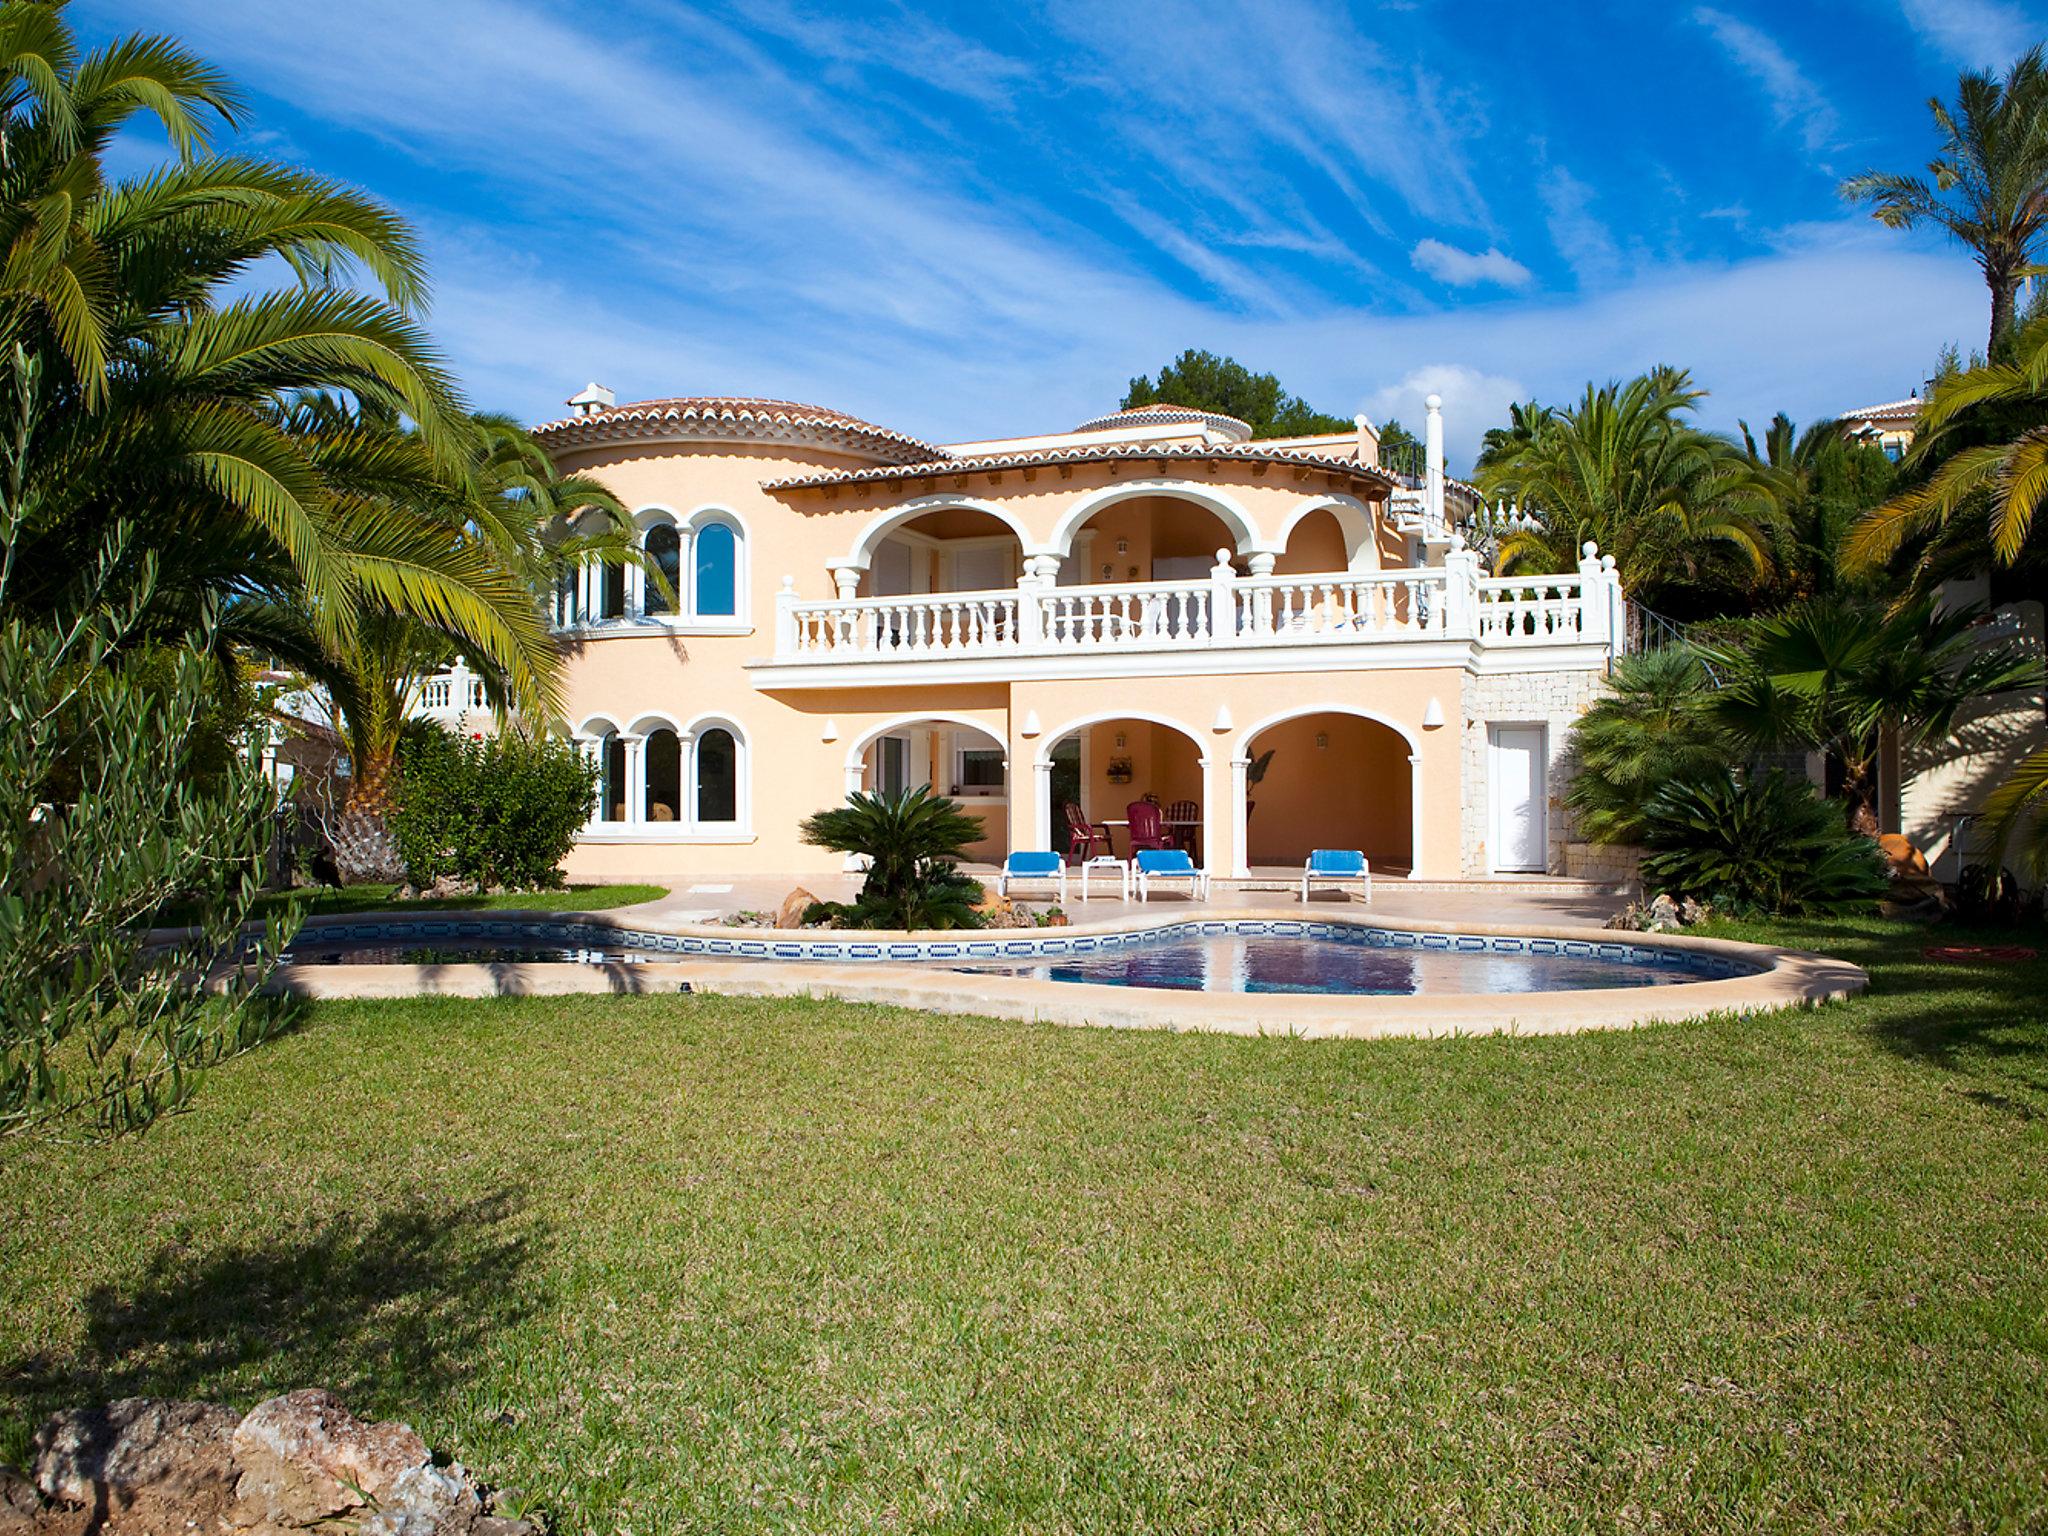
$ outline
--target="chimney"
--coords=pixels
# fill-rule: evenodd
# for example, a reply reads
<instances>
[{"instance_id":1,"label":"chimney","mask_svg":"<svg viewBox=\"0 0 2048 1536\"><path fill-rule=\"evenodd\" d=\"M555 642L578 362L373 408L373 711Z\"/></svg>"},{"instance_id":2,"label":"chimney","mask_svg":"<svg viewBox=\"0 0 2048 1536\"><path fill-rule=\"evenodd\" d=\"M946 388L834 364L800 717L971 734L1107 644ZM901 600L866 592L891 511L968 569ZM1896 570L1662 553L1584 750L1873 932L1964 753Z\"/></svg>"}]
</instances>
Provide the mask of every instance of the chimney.
<instances>
[{"instance_id":1,"label":"chimney","mask_svg":"<svg viewBox=\"0 0 2048 1536\"><path fill-rule=\"evenodd\" d=\"M576 416L590 416L615 404L615 396L611 390L593 381L566 402Z\"/></svg>"}]
</instances>

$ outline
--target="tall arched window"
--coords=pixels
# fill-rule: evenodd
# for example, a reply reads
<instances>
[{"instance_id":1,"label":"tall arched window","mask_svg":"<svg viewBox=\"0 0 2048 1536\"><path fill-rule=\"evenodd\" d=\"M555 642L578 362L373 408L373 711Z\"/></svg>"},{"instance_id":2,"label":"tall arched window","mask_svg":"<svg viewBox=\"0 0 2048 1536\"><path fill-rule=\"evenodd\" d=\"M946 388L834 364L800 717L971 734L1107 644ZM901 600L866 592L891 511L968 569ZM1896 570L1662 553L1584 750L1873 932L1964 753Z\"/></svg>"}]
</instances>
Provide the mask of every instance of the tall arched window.
<instances>
[{"instance_id":1,"label":"tall arched window","mask_svg":"<svg viewBox=\"0 0 2048 1536\"><path fill-rule=\"evenodd\" d=\"M600 618L609 620L623 618L626 611L626 573L624 567L617 565L610 565L603 568L600 575L601 586L600 597Z\"/></svg>"},{"instance_id":2,"label":"tall arched window","mask_svg":"<svg viewBox=\"0 0 2048 1536\"><path fill-rule=\"evenodd\" d=\"M680 597L681 585L680 556L680 539L677 529L669 523L658 523L649 529L645 537L645 549L651 564L658 570L670 589ZM658 584L650 575L645 578L644 611L649 614L666 614L674 611L674 603L660 591Z\"/></svg>"},{"instance_id":3,"label":"tall arched window","mask_svg":"<svg viewBox=\"0 0 2048 1536\"><path fill-rule=\"evenodd\" d=\"M621 822L627 819L627 782L625 744L616 731L608 731L600 738L598 755L600 767L598 819L604 822Z\"/></svg>"},{"instance_id":4,"label":"tall arched window","mask_svg":"<svg viewBox=\"0 0 2048 1536\"><path fill-rule=\"evenodd\" d=\"M722 727L710 727L697 733L695 749L695 770L696 822L729 824L739 821L739 752L733 733Z\"/></svg>"},{"instance_id":5,"label":"tall arched window","mask_svg":"<svg viewBox=\"0 0 2048 1536\"><path fill-rule=\"evenodd\" d=\"M664 727L650 732L645 739L645 800L642 819L648 823L677 823L681 820L682 802L681 755L679 739L675 731Z\"/></svg>"},{"instance_id":6,"label":"tall arched window","mask_svg":"<svg viewBox=\"0 0 2048 1536\"><path fill-rule=\"evenodd\" d=\"M738 538L733 528L722 522L707 522L697 529L694 541L694 612L699 617L735 617L738 612Z\"/></svg>"}]
</instances>

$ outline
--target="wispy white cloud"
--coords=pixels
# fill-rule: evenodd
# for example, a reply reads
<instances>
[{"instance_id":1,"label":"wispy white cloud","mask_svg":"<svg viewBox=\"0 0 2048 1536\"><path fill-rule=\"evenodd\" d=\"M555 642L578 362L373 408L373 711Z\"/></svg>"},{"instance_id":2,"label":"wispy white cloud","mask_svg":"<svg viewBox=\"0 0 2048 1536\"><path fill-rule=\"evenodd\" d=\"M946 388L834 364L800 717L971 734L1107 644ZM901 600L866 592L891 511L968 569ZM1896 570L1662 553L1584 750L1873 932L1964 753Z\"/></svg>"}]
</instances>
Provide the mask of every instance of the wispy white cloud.
<instances>
[{"instance_id":1,"label":"wispy white cloud","mask_svg":"<svg viewBox=\"0 0 2048 1536\"><path fill-rule=\"evenodd\" d=\"M1837 114L1826 96L1809 78L1775 38L1747 22L1713 7L1699 6L1691 13L1693 21L1705 28L1726 55L1756 83L1770 103L1778 127L1796 130L1808 154L1819 154L1832 144L1839 129Z\"/></svg>"},{"instance_id":2,"label":"wispy white cloud","mask_svg":"<svg viewBox=\"0 0 2048 1536\"><path fill-rule=\"evenodd\" d=\"M1596 195L1594 188L1574 176L1565 166L1554 166L1542 177L1537 191L1545 211L1545 224L1554 246L1572 270L1582 289L1612 283L1622 276L1626 266L1620 246L1606 223L1592 210Z\"/></svg>"},{"instance_id":3,"label":"wispy white cloud","mask_svg":"<svg viewBox=\"0 0 2048 1536\"><path fill-rule=\"evenodd\" d=\"M2000 0L1900 0L1900 8L1909 26L1927 46L1957 67L2001 72L2026 49L2042 39L2044 28L2019 6Z\"/></svg>"},{"instance_id":4,"label":"wispy white cloud","mask_svg":"<svg viewBox=\"0 0 2048 1536\"><path fill-rule=\"evenodd\" d=\"M1433 238L1423 238L1410 253L1413 267L1457 288L1490 283L1509 288L1523 288L1533 283L1533 273L1526 267L1494 246L1483 252L1470 252Z\"/></svg>"}]
</instances>

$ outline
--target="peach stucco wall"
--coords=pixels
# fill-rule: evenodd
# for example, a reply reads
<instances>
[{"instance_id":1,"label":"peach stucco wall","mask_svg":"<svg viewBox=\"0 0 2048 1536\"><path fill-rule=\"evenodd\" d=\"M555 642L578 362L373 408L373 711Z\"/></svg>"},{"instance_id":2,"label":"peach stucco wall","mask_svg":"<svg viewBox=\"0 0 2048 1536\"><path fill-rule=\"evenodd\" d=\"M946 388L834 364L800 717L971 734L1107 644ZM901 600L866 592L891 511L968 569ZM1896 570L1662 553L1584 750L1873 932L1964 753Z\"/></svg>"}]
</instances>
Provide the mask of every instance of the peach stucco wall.
<instances>
[{"instance_id":1,"label":"peach stucco wall","mask_svg":"<svg viewBox=\"0 0 2048 1536\"><path fill-rule=\"evenodd\" d=\"M603 720L625 731L660 723L682 730L712 719L732 726L744 743L742 826L697 837L611 831L580 843L567 866L573 879L645 876L675 883L718 874L835 870L839 857L798 842L798 820L840 800L876 731L913 720L946 717L983 726L1009 750L1007 801L974 808L1000 822L983 851L1065 845L1043 812L1038 764L1058 738L1089 721L1133 720L1126 754L1145 764L1129 786L1089 785L1091 809L1111 816L1144 791L1202 802L1210 817L1206 862L1220 870L1234 861L1231 764L1263 721L1296 711L1355 711L1385 719L1395 730L1339 721L1327 753L1288 746L1260 793L1255 853L1270 839L1277 853L1322 840L1323 800L1358 806L1357 836L1404 855L1409 737L1415 744L1424 813L1422 864L1449 875L1459 866L1459 758L1454 733L1423 731L1420 722L1432 697L1454 712L1461 692L1458 669L1068 679L913 688L759 691L746 664L773 652L775 597L785 575L807 600L835 596L831 570L896 510L958 504L997 509L1035 553L1054 546L1077 528L1076 509L1150 481L1151 464L1007 472L843 490L768 494L762 481L853 466L853 459L793 445L702 444L695 447L589 448L562 454L563 468L597 475L633 509L664 508L685 519L709 507L729 512L746 530L744 631L709 634L628 627L579 642L568 659L565 718L573 731ZM1148 574L1155 555L1214 553L1210 544L1275 554L1283 574L1342 569L1370 515L1348 504L1349 532L1334 515L1302 510L1344 494L1321 476L1230 464L1172 467L1199 497L1227 497L1247 525L1242 530L1148 489L1101 506L1092 560ZM1369 537L1360 564L1392 563L1399 539ZM1110 756L1107 723L1091 741L1090 762L1100 777ZM1270 741L1312 739L1314 726L1276 728ZM1041 729L1028 739L1020 731L1034 711ZM1118 536L1132 542L1128 554L1112 553Z\"/></svg>"}]
</instances>

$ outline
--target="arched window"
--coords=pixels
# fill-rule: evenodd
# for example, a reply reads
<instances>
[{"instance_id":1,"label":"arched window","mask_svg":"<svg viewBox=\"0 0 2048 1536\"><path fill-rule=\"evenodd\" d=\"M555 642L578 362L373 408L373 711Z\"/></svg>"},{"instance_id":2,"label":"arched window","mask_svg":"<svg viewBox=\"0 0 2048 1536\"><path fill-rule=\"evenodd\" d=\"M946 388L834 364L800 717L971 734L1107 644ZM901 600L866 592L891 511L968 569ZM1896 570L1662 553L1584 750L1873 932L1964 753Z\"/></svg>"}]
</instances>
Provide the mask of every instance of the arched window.
<instances>
[{"instance_id":1,"label":"arched window","mask_svg":"<svg viewBox=\"0 0 2048 1536\"><path fill-rule=\"evenodd\" d=\"M600 738L598 758L600 764L598 819L603 822L624 822L627 818L626 763L625 744L616 731L608 731Z\"/></svg>"},{"instance_id":2,"label":"arched window","mask_svg":"<svg viewBox=\"0 0 2048 1536\"><path fill-rule=\"evenodd\" d=\"M659 523L649 529L645 537L645 549L651 565L659 571L671 591L680 595L681 578L679 533L672 524ZM658 583L650 576L645 577L644 611L649 614L665 614L674 611L674 603L660 591Z\"/></svg>"},{"instance_id":3,"label":"arched window","mask_svg":"<svg viewBox=\"0 0 2048 1536\"><path fill-rule=\"evenodd\" d=\"M600 574L601 585L599 617L606 620L623 618L626 610L626 573L623 566L610 565L603 568Z\"/></svg>"},{"instance_id":4,"label":"arched window","mask_svg":"<svg viewBox=\"0 0 2048 1536\"><path fill-rule=\"evenodd\" d=\"M664 727L650 732L645 739L645 795L643 821L653 824L674 824L681 820L681 753L677 732Z\"/></svg>"},{"instance_id":5,"label":"arched window","mask_svg":"<svg viewBox=\"0 0 2048 1536\"><path fill-rule=\"evenodd\" d=\"M696 801L696 821L701 824L731 824L739 821L739 750L733 734L722 726L702 729L696 736L694 786Z\"/></svg>"},{"instance_id":6,"label":"arched window","mask_svg":"<svg viewBox=\"0 0 2048 1536\"><path fill-rule=\"evenodd\" d=\"M736 617L738 612L738 538L733 528L726 523L713 521L699 526L694 539L694 613L700 617Z\"/></svg>"}]
</instances>

